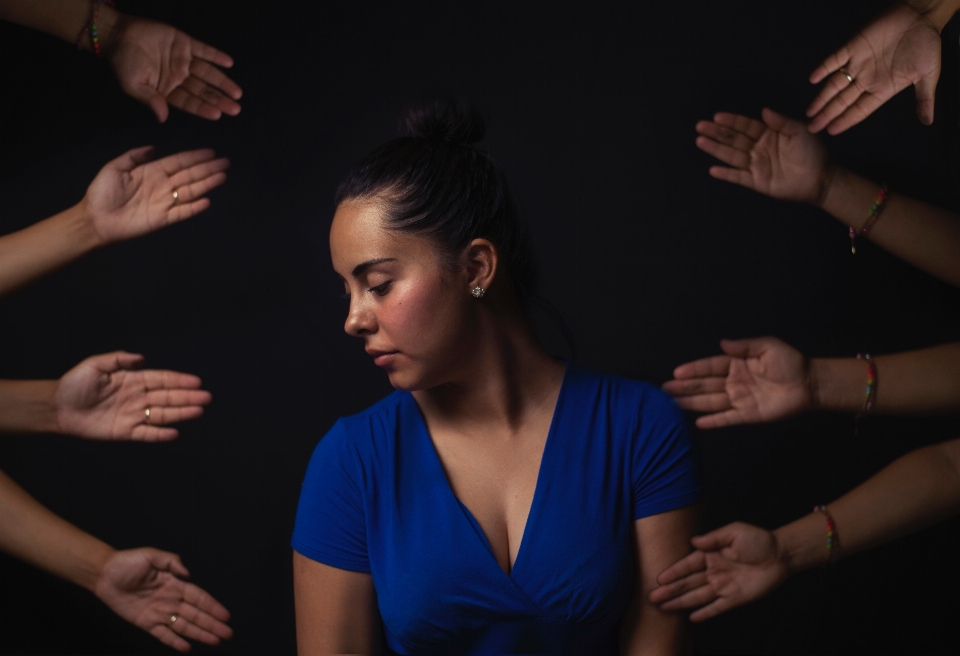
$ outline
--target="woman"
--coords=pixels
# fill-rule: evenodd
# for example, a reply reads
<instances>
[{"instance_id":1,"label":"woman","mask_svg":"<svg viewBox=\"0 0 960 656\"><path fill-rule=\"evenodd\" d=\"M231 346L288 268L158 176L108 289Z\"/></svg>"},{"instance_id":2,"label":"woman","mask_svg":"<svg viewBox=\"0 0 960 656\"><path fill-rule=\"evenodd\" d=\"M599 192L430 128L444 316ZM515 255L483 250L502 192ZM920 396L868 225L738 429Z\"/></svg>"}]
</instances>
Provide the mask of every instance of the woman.
<instances>
[{"instance_id":1,"label":"woman","mask_svg":"<svg viewBox=\"0 0 960 656\"><path fill-rule=\"evenodd\" d=\"M522 309L534 281L529 246L501 169L474 144L484 133L476 112L449 104L437 104L407 114L406 133L369 154L340 186L330 239L333 264L351 298L345 332L363 340L367 351L398 391L362 413L340 420L319 443L306 474L293 540L299 654L368 653L382 652L403 654L574 653L674 653L683 649L683 620L646 602L660 570L688 552L697 490L689 444L679 409L653 386L590 372L548 356L536 341Z\"/></svg>"}]
</instances>

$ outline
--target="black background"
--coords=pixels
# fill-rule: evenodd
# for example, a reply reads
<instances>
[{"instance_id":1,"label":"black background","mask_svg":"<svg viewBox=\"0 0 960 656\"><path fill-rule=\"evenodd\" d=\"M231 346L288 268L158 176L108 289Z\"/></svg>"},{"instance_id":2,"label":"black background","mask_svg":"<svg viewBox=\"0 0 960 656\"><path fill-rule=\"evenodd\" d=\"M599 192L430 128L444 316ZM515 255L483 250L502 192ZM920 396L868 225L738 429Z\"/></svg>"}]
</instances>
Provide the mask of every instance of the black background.
<instances>
[{"instance_id":1,"label":"black background","mask_svg":"<svg viewBox=\"0 0 960 656\"><path fill-rule=\"evenodd\" d=\"M8 24L0 25L0 233L19 229L74 204L101 166L130 147L153 143L161 155L207 145L233 160L229 178L203 215L134 242L111 246L0 302L0 376L54 379L88 355L122 348L147 355L147 366L197 373L215 399L202 419L182 425L180 440L165 444L104 444L56 436L5 436L0 443L0 467L61 516L119 548L150 545L179 553L196 581L232 610L235 638L217 649L220 654L283 654L295 652L289 539L300 482L313 445L337 417L360 410L390 391L384 376L341 328L346 309L330 267L327 240L335 184L355 160L393 134L400 109L425 95L442 89L474 99L492 117L485 146L503 164L519 192L541 265L541 293L561 312L573 335L579 362L590 367L662 383L680 362L717 353L719 338L777 334L812 356L889 352L960 339L960 292L911 269L867 243L852 258L845 226L813 208L780 202L708 177L711 158L694 147L694 123L722 109L757 116L765 104L797 118L815 94L807 74L887 3L790 0L781 2L595 3L356 3L126 2L120 9L169 22L234 56L232 76L244 89L242 114L213 123L175 111L165 125L120 92L103 63L57 40ZM952 650L959 604L952 592L960 578L956 519L831 567L798 575L765 600L696 627L698 653L922 653ZM696 434L706 492L704 530L738 519L773 528L837 497L898 456L923 444L958 436L956 419L868 418L854 437L852 417L828 414ZM960 211L960 103L956 19L946 32L935 125L923 128L914 115L912 91L903 92L850 132L826 140L837 160L898 190ZM7 557L0 557L0 653L170 653L169 649L116 617L86 592ZM544 341L558 354L571 355L557 328L541 316Z\"/></svg>"}]
</instances>

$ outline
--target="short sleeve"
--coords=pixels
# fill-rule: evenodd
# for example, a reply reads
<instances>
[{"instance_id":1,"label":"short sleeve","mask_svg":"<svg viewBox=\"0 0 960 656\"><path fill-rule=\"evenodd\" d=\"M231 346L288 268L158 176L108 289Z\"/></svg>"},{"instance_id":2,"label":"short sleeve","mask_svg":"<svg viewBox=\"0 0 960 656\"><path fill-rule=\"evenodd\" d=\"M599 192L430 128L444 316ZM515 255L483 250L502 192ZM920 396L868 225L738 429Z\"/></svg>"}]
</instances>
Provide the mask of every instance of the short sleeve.
<instances>
[{"instance_id":1,"label":"short sleeve","mask_svg":"<svg viewBox=\"0 0 960 656\"><path fill-rule=\"evenodd\" d=\"M682 411L667 394L656 388L648 387L638 410L636 435L633 447L632 478L633 494L633 517L637 519L674 509L696 502L701 495L691 440Z\"/></svg>"},{"instance_id":2,"label":"short sleeve","mask_svg":"<svg viewBox=\"0 0 960 656\"><path fill-rule=\"evenodd\" d=\"M358 452L343 424L339 420L320 441L313 453L303 482L291 544L296 551L309 558L342 569L369 573L370 567L367 547L361 464Z\"/></svg>"}]
</instances>

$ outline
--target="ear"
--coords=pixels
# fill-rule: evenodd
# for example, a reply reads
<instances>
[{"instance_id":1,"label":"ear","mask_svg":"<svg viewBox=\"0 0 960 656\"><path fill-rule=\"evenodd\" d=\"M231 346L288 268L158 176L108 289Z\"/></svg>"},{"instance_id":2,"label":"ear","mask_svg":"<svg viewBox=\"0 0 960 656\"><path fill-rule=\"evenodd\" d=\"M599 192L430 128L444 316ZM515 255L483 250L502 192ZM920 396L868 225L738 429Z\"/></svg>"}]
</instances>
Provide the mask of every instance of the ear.
<instances>
[{"instance_id":1,"label":"ear","mask_svg":"<svg viewBox=\"0 0 960 656\"><path fill-rule=\"evenodd\" d=\"M487 290L491 287L496 276L499 260L499 254L494 244L485 238L478 238L471 241L465 251L465 270L469 291L477 287Z\"/></svg>"}]
</instances>

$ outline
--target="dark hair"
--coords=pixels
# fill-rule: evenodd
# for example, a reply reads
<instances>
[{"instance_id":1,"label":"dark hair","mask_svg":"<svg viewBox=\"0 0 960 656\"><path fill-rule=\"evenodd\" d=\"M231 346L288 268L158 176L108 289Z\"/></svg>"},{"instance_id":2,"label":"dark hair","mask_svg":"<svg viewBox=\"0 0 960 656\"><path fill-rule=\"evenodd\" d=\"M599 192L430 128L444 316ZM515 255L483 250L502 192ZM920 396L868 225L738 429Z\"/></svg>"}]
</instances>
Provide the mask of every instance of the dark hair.
<instances>
[{"instance_id":1,"label":"dark hair","mask_svg":"<svg viewBox=\"0 0 960 656\"><path fill-rule=\"evenodd\" d=\"M400 120L401 136L383 144L360 161L341 183L336 194L336 206L348 200L380 197L386 209L386 221L390 229L427 236L434 240L443 254L452 264L472 239L486 238L496 246L521 301L525 301L534 290L535 272L529 239L502 168L484 150L472 145L484 138L484 120L475 108L460 102L444 100L429 103L407 110Z\"/></svg>"}]
</instances>

